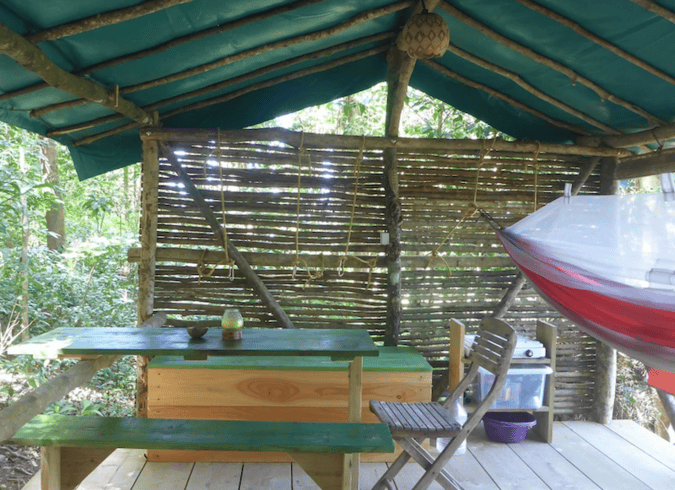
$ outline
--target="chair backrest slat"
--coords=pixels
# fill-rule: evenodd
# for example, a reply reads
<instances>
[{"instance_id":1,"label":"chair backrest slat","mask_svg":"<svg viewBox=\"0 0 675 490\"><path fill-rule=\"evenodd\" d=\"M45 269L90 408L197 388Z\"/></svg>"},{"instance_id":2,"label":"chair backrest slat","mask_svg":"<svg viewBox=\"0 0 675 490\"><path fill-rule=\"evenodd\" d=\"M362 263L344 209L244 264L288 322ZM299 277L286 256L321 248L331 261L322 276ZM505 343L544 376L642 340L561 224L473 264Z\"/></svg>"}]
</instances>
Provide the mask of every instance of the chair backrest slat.
<instances>
[{"instance_id":1,"label":"chair backrest slat","mask_svg":"<svg viewBox=\"0 0 675 490\"><path fill-rule=\"evenodd\" d=\"M501 336L495 335L488 331L482 329L480 337L483 341L489 342L493 344L498 348L503 348L507 343L508 339Z\"/></svg>"},{"instance_id":2,"label":"chair backrest slat","mask_svg":"<svg viewBox=\"0 0 675 490\"><path fill-rule=\"evenodd\" d=\"M502 360L502 356L500 356L497 350L490 346L486 346L483 342L477 341L472 345L473 352L479 353L484 357L490 360L496 364L501 366Z\"/></svg>"},{"instance_id":3,"label":"chair backrest slat","mask_svg":"<svg viewBox=\"0 0 675 490\"><path fill-rule=\"evenodd\" d=\"M472 363L477 365L496 375L501 371L501 365L495 362L491 359L479 352L474 350L470 355L469 359Z\"/></svg>"},{"instance_id":4,"label":"chair backrest slat","mask_svg":"<svg viewBox=\"0 0 675 490\"><path fill-rule=\"evenodd\" d=\"M491 407L503 388L516 344L516 334L512 327L503 321L491 318L484 318L477 332L468 357L471 363L468 373L448 398L444 404L447 408L458 399L478 375L478 368L482 367L495 375L495 380L489 392L467 420L463 430L468 430L467 435L479 423L483 416Z\"/></svg>"}]
</instances>

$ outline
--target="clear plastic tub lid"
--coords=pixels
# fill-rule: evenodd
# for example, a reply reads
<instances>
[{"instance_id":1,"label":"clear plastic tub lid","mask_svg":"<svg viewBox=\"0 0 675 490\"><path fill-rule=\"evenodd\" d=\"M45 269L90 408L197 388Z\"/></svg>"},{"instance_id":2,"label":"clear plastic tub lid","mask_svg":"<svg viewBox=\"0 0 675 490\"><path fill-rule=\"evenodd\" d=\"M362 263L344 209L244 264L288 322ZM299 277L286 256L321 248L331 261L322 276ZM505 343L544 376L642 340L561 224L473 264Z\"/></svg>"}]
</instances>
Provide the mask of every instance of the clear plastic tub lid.
<instances>
[{"instance_id":1,"label":"clear plastic tub lid","mask_svg":"<svg viewBox=\"0 0 675 490\"><path fill-rule=\"evenodd\" d=\"M539 366L535 367L510 368L508 371L508 375L540 375L551 374L554 372L550 366ZM489 371L483 367L479 367L479 372L495 376Z\"/></svg>"}]
</instances>

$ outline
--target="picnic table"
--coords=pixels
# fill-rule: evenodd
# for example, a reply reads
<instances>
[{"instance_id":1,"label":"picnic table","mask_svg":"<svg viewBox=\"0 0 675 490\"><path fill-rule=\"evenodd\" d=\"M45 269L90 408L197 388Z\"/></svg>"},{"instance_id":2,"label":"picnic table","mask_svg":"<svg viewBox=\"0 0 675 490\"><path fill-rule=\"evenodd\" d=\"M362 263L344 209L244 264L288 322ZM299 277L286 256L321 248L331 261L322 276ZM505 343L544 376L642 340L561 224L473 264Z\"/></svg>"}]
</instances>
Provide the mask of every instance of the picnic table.
<instances>
[{"instance_id":1,"label":"picnic table","mask_svg":"<svg viewBox=\"0 0 675 490\"><path fill-rule=\"evenodd\" d=\"M286 452L325 490L358 489L359 452L394 452L394 444L388 429L384 424L361 424L362 374L362 357L377 356L378 350L366 330L326 329L244 329L242 340L226 341L222 339L220 329L210 329L202 339L191 338L184 328L151 327L147 328L59 328L12 347L8 351L10 355L27 354L39 358L80 357L131 355L149 356L162 355L180 355L188 359L205 359L211 356L329 356L336 361L349 361L349 420L346 424L324 423L255 422L253 427L250 421L175 421L181 428L181 435L172 435L176 426L159 419L139 422L149 436L141 439L124 436L137 430L138 419L101 420L102 428L108 432L114 427L118 437L83 437L72 418L39 416L24 426L14 438L16 442L39 445L51 450L69 446L92 447L128 447L159 448L265 450ZM275 443L243 437L252 431L261 439L274 436ZM89 419L82 432L95 435ZM63 454L51 454L62 465ZM60 488L62 475L58 475L54 488ZM202 436L206 433L217 434L207 440ZM185 435L195 434L195 440L186 440Z\"/></svg>"}]
</instances>

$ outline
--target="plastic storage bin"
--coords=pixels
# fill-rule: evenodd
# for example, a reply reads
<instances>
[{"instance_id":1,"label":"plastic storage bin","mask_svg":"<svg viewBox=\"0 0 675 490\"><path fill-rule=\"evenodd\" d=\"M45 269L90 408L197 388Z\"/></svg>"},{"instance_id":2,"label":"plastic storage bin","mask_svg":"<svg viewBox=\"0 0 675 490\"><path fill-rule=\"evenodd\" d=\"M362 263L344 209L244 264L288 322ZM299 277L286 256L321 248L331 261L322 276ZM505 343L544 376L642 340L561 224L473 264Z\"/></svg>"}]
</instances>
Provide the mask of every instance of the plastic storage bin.
<instances>
[{"instance_id":1,"label":"plastic storage bin","mask_svg":"<svg viewBox=\"0 0 675 490\"><path fill-rule=\"evenodd\" d=\"M501 393L491 408L496 409L538 409L542 407L546 377L554 371L548 366L541 366L537 367L517 368L509 369L506 381ZM494 382L495 376L490 372L480 367L475 395L480 403L487 395Z\"/></svg>"}]
</instances>

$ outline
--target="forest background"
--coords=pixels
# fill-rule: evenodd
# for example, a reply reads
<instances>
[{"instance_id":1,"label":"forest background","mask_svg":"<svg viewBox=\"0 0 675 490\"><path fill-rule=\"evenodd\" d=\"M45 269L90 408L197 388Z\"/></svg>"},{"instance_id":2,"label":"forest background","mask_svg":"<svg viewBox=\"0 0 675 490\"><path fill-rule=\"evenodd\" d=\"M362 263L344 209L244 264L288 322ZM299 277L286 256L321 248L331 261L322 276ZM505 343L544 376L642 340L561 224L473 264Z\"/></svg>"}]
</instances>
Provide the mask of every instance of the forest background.
<instances>
[{"instance_id":1,"label":"forest background","mask_svg":"<svg viewBox=\"0 0 675 490\"><path fill-rule=\"evenodd\" d=\"M136 322L137 269L125 259L127 249L138 244L140 181L140 164L135 165L80 182L67 149L53 141L0 122L0 409L68 367L73 361L43 361L24 356L12 358L5 355L6 348L14 342L63 326L95 327L133 326ZM285 127L292 130L322 133L383 136L387 86L380 84L366 91L269 121L257 127ZM128 357L119 360L109 369L100 371L92 381L47 408L47 412L77 415L133 416L135 383L134 360ZM427 138L491 138L497 132L486 124L420 92L409 88L402 120L401 136ZM646 383L646 372L641 364L620 356L615 413L615 418L631 418L657 432L665 433L657 399ZM25 454L26 465L16 465L15 471L0 473L0 490L19 489L36 463L30 454ZM645 189L644 183L623 183L623 192ZM0 445L0 468L11 459Z\"/></svg>"}]
</instances>

